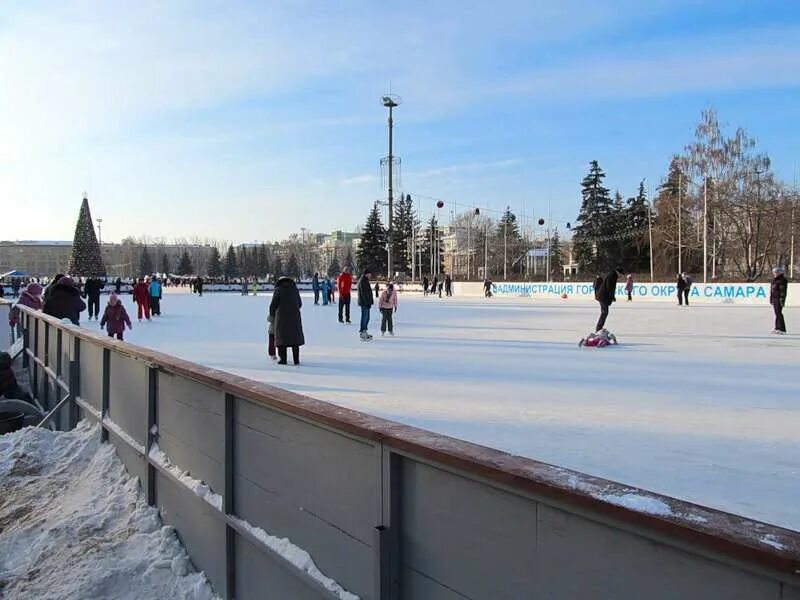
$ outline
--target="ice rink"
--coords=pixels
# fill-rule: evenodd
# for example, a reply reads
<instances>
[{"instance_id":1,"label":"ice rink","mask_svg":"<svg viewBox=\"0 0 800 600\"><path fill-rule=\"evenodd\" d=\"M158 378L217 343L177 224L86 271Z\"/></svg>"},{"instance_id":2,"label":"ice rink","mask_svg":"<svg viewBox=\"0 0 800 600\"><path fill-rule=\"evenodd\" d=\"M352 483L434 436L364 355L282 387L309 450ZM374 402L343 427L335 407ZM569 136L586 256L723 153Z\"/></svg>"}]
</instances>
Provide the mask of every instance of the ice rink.
<instances>
[{"instance_id":1,"label":"ice rink","mask_svg":"<svg viewBox=\"0 0 800 600\"><path fill-rule=\"evenodd\" d=\"M773 336L771 306L709 305L682 307L668 303L616 303L606 326L619 337L619 347L578 349L577 341L594 327L598 310L593 301L480 298L423 299L417 295L400 296L395 338L380 338L378 312L373 308L370 329L376 340L367 344L358 339L357 325L339 325L334 307L317 306L304 294L303 318L306 340L299 367L274 365L266 356L266 315L270 297L217 293L198 297L187 294L165 294L162 317L135 325L128 341L375 415L794 529L800 528L800 336L790 334L800 323L800 308L785 310L790 336ZM133 317L135 307L129 295L123 301ZM353 322L358 322L357 306L353 305Z\"/></svg>"}]
</instances>

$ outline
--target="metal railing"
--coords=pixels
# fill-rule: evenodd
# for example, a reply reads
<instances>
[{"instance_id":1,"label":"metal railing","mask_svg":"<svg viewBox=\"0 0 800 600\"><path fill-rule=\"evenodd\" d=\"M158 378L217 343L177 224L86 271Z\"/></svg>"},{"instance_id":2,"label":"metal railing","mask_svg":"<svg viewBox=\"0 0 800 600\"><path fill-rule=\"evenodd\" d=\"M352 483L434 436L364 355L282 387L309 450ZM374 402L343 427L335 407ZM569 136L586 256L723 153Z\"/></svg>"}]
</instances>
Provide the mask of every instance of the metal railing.
<instances>
[{"instance_id":1,"label":"metal railing","mask_svg":"<svg viewBox=\"0 0 800 600\"><path fill-rule=\"evenodd\" d=\"M71 428L80 416L100 423L102 440L112 442L129 471L140 477L149 504L158 506L165 521L175 526L197 568L204 570L217 591L227 598L260 598L268 591L279 598L339 598L310 567L266 541L257 528L307 549L322 572L362 598L711 598L789 598L800 593L800 533L757 522L355 412L74 327L24 308L22 336L33 388L57 426ZM634 511L602 499L612 495L638 494L661 502L670 509L660 516ZM172 463L222 496L221 506L195 495L155 452L158 447ZM62 397L46 390L54 386L68 394Z\"/></svg>"}]
</instances>

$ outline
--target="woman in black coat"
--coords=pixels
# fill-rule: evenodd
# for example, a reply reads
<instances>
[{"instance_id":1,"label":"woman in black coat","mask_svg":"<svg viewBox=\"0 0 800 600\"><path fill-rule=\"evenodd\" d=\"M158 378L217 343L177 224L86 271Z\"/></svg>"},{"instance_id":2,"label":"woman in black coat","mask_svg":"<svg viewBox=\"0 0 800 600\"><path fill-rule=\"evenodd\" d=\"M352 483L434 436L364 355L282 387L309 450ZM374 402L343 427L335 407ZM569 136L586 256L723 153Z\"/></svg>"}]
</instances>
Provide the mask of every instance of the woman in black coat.
<instances>
[{"instance_id":1,"label":"woman in black coat","mask_svg":"<svg viewBox=\"0 0 800 600\"><path fill-rule=\"evenodd\" d=\"M293 361L295 365L299 364L299 347L305 344L300 310L302 306L302 301L294 280L288 277L281 277L276 284L269 310L269 313L273 320L275 343L278 350L279 359L278 364L287 364L287 347L292 347Z\"/></svg>"},{"instance_id":2,"label":"woman in black coat","mask_svg":"<svg viewBox=\"0 0 800 600\"><path fill-rule=\"evenodd\" d=\"M80 313L86 309L86 305L81 298L81 294L71 277L66 276L60 278L57 283L51 286L49 297L45 300L43 308L44 313L60 319L68 318L74 325L79 325Z\"/></svg>"}]
</instances>

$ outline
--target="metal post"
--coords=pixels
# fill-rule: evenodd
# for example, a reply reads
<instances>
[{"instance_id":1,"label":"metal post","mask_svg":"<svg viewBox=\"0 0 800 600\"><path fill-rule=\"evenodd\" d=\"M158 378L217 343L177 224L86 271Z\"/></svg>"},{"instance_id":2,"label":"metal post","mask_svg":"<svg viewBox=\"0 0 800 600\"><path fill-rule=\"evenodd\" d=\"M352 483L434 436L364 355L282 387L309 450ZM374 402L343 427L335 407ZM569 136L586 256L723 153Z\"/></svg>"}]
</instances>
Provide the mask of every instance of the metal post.
<instances>
[{"instance_id":1,"label":"metal post","mask_svg":"<svg viewBox=\"0 0 800 600\"><path fill-rule=\"evenodd\" d=\"M399 535L400 519L400 506L401 458L380 444L377 448L379 497L378 514L378 523L375 529L375 540L374 547L376 551L375 561L374 596L377 600L397 600L400 596L400 539Z\"/></svg>"},{"instance_id":2,"label":"metal post","mask_svg":"<svg viewBox=\"0 0 800 600\"><path fill-rule=\"evenodd\" d=\"M147 429L145 453L147 488L146 492L148 505L153 506L156 504L156 468L147 460L147 456L157 439L157 411L158 369L154 366L148 366L148 396L147 419Z\"/></svg>"},{"instance_id":3,"label":"metal post","mask_svg":"<svg viewBox=\"0 0 800 600\"><path fill-rule=\"evenodd\" d=\"M796 199L793 195L791 202L790 246L790 264L789 275L790 279L794 279L795 263L795 209Z\"/></svg>"},{"instance_id":4,"label":"metal post","mask_svg":"<svg viewBox=\"0 0 800 600\"><path fill-rule=\"evenodd\" d=\"M703 215L703 260L704 262L703 267L703 279L704 283L707 283L707 215L707 177L704 177L704 189L703 194L704 198Z\"/></svg>"},{"instance_id":5,"label":"metal post","mask_svg":"<svg viewBox=\"0 0 800 600\"><path fill-rule=\"evenodd\" d=\"M649 234L650 274L650 279L652 284L654 281L654 270L653 249L652 226L652 213L651 206L648 202L648 224Z\"/></svg>"},{"instance_id":6,"label":"metal post","mask_svg":"<svg viewBox=\"0 0 800 600\"><path fill-rule=\"evenodd\" d=\"M485 226L484 239L484 280L488 279L488 222Z\"/></svg>"},{"instance_id":7,"label":"metal post","mask_svg":"<svg viewBox=\"0 0 800 600\"><path fill-rule=\"evenodd\" d=\"M387 254L388 272L387 274L388 280L392 280L393 264L393 103L388 104L389 111L388 122L388 218L388 247Z\"/></svg>"},{"instance_id":8,"label":"metal post","mask_svg":"<svg viewBox=\"0 0 800 600\"><path fill-rule=\"evenodd\" d=\"M678 274L682 273L682 208L681 204L682 190L682 172L679 172L678 202Z\"/></svg>"},{"instance_id":9,"label":"metal post","mask_svg":"<svg viewBox=\"0 0 800 600\"><path fill-rule=\"evenodd\" d=\"M78 418L78 406L76 400L80 395L80 372L81 350L81 341L79 337L74 337L73 358L69 365L69 372L70 378L69 383L69 387L72 398L69 404L69 427L71 429L77 426Z\"/></svg>"},{"instance_id":10,"label":"metal post","mask_svg":"<svg viewBox=\"0 0 800 600\"><path fill-rule=\"evenodd\" d=\"M102 371L102 385L101 408L101 441L108 442L109 434L104 422L109 412L110 398L110 368L111 350L107 348L103 348Z\"/></svg>"},{"instance_id":11,"label":"metal post","mask_svg":"<svg viewBox=\"0 0 800 600\"><path fill-rule=\"evenodd\" d=\"M468 282L471 278L471 238L472 220L473 216L474 208L470 210L468 224L467 247L467 267L466 271L467 273L466 278Z\"/></svg>"},{"instance_id":12,"label":"metal post","mask_svg":"<svg viewBox=\"0 0 800 600\"><path fill-rule=\"evenodd\" d=\"M507 217L507 212L504 216L504 281L507 281Z\"/></svg>"},{"instance_id":13,"label":"metal post","mask_svg":"<svg viewBox=\"0 0 800 600\"><path fill-rule=\"evenodd\" d=\"M234 446L234 420L235 400L234 395L226 393L224 415L225 422L224 439L225 449L224 466L225 488L223 499L223 510L228 515L235 515L235 488L234 484L235 478L234 467L235 463ZM226 525L226 598L231 599L236 597L236 571L235 552L236 532L230 525Z\"/></svg>"}]
</instances>

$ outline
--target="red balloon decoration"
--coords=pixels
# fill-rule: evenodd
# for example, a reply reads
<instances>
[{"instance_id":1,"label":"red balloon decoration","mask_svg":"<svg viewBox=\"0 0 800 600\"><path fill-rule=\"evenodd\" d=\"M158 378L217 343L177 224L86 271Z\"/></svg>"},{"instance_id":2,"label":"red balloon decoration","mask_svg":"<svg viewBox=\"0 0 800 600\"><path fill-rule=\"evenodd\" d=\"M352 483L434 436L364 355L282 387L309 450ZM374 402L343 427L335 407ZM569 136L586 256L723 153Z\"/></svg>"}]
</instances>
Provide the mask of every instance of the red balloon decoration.
<instances>
[{"instance_id":1,"label":"red balloon decoration","mask_svg":"<svg viewBox=\"0 0 800 600\"><path fill-rule=\"evenodd\" d=\"M438 200L436 204L437 208L441 209L442 208L444 207L444 203L442 200Z\"/></svg>"}]
</instances>

